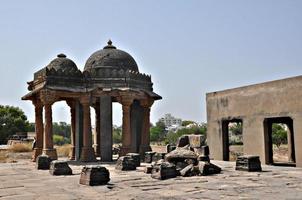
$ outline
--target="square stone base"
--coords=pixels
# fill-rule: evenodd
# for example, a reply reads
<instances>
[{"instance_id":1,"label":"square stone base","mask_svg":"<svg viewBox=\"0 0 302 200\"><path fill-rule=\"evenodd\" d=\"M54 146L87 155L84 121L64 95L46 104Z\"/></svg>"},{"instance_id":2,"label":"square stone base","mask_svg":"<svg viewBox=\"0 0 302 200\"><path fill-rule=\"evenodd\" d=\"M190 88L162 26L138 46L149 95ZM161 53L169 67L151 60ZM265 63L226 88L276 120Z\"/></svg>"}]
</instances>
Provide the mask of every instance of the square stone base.
<instances>
[{"instance_id":1,"label":"square stone base","mask_svg":"<svg viewBox=\"0 0 302 200\"><path fill-rule=\"evenodd\" d=\"M32 161L35 162L36 162L37 157L42 154L42 148L34 148L32 155Z\"/></svg>"},{"instance_id":2,"label":"square stone base","mask_svg":"<svg viewBox=\"0 0 302 200\"><path fill-rule=\"evenodd\" d=\"M43 153L41 154L48 155L51 160L57 160L57 158L58 158L56 149L43 149Z\"/></svg>"},{"instance_id":3,"label":"square stone base","mask_svg":"<svg viewBox=\"0 0 302 200\"><path fill-rule=\"evenodd\" d=\"M96 161L95 153L93 148L91 147L82 147L81 155L80 157L80 161L85 162L92 162Z\"/></svg>"}]
</instances>

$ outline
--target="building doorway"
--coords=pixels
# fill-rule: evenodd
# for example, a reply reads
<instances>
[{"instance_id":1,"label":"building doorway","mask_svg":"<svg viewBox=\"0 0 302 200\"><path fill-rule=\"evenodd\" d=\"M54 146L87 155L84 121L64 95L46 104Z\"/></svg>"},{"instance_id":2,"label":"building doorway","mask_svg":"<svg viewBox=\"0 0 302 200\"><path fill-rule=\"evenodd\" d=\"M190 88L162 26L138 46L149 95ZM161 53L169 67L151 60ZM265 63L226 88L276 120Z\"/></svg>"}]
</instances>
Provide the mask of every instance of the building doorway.
<instances>
[{"instance_id":1,"label":"building doorway","mask_svg":"<svg viewBox=\"0 0 302 200\"><path fill-rule=\"evenodd\" d=\"M230 120L223 120L222 123L223 144L223 160L226 161L234 161L236 160L238 156L243 155L243 138L242 129L243 125L241 119L234 119Z\"/></svg>"},{"instance_id":2,"label":"building doorway","mask_svg":"<svg viewBox=\"0 0 302 200\"><path fill-rule=\"evenodd\" d=\"M295 156L294 137L293 122L292 118L288 117L279 117L275 118L266 118L264 121L265 144L266 158L266 164L278 165L283 166L295 166Z\"/></svg>"}]
</instances>

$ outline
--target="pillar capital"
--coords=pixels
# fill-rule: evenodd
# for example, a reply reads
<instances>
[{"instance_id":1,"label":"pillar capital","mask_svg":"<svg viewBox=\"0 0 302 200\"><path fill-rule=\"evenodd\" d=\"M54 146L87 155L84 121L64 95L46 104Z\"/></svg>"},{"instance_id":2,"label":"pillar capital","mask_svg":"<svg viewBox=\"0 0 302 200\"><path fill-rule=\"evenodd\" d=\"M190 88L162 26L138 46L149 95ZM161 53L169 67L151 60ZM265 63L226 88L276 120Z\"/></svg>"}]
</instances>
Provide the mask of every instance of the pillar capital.
<instances>
[{"instance_id":1,"label":"pillar capital","mask_svg":"<svg viewBox=\"0 0 302 200\"><path fill-rule=\"evenodd\" d=\"M41 102L45 105L52 105L56 100L57 102L57 97L55 92L50 90L45 89L40 91L40 96Z\"/></svg>"},{"instance_id":2,"label":"pillar capital","mask_svg":"<svg viewBox=\"0 0 302 200\"><path fill-rule=\"evenodd\" d=\"M91 100L90 96L86 95L87 96L83 96L79 99L81 104L84 105L89 105L91 101Z\"/></svg>"},{"instance_id":3,"label":"pillar capital","mask_svg":"<svg viewBox=\"0 0 302 200\"><path fill-rule=\"evenodd\" d=\"M134 100L134 98L129 96L123 96L120 100L120 102L122 105L127 107L132 105L132 104Z\"/></svg>"},{"instance_id":4,"label":"pillar capital","mask_svg":"<svg viewBox=\"0 0 302 200\"><path fill-rule=\"evenodd\" d=\"M67 105L72 109L75 109L76 103L77 102L73 99L70 99L66 100Z\"/></svg>"},{"instance_id":5,"label":"pillar capital","mask_svg":"<svg viewBox=\"0 0 302 200\"><path fill-rule=\"evenodd\" d=\"M42 101L38 98L37 97L32 100L32 104L37 108L42 108L43 106L43 105Z\"/></svg>"},{"instance_id":6,"label":"pillar capital","mask_svg":"<svg viewBox=\"0 0 302 200\"><path fill-rule=\"evenodd\" d=\"M148 98L149 99L144 99L140 100L140 105L145 108L149 108L153 105L154 101L154 99Z\"/></svg>"}]
</instances>

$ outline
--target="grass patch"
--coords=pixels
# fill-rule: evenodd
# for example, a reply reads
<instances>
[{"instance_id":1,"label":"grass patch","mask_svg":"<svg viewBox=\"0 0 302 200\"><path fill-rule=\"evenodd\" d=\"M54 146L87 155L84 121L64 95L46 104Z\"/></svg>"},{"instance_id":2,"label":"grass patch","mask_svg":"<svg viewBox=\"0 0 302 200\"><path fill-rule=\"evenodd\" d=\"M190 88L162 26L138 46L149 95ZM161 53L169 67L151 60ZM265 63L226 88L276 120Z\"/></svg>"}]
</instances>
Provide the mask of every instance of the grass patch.
<instances>
[{"instance_id":1,"label":"grass patch","mask_svg":"<svg viewBox=\"0 0 302 200\"><path fill-rule=\"evenodd\" d=\"M31 144L30 143L26 144L22 143L19 143L15 144L9 147L9 151L16 153L25 152L31 152L32 150Z\"/></svg>"},{"instance_id":2,"label":"grass patch","mask_svg":"<svg viewBox=\"0 0 302 200\"><path fill-rule=\"evenodd\" d=\"M56 147L57 153L59 157L69 157L71 154L71 145L69 144L64 144L66 145L58 146Z\"/></svg>"}]
</instances>

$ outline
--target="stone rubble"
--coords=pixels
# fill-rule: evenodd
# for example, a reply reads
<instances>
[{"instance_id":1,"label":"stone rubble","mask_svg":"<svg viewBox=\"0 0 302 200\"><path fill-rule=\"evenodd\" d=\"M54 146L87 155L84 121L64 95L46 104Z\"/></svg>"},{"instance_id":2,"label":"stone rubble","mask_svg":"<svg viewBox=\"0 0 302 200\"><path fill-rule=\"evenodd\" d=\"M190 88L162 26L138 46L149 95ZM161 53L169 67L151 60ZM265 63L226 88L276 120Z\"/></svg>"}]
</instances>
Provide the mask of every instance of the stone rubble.
<instances>
[{"instance_id":1,"label":"stone rubble","mask_svg":"<svg viewBox=\"0 0 302 200\"><path fill-rule=\"evenodd\" d=\"M115 169L123 171L136 170L136 164L134 160L134 159L129 156L122 156L121 158L120 156L116 163Z\"/></svg>"},{"instance_id":2,"label":"stone rubble","mask_svg":"<svg viewBox=\"0 0 302 200\"><path fill-rule=\"evenodd\" d=\"M72 170L69 166L67 162L68 161L60 161L56 160L51 162L49 171L51 175L72 175Z\"/></svg>"},{"instance_id":3,"label":"stone rubble","mask_svg":"<svg viewBox=\"0 0 302 200\"><path fill-rule=\"evenodd\" d=\"M87 166L83 167L80 178L80 184L85 185L92 186L103 185L107 184L110 180L110 174L107 168L100 166Z\"/></svg>"}]
</instances>

